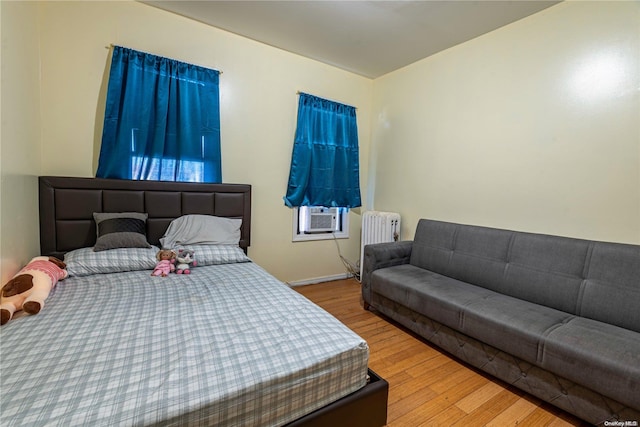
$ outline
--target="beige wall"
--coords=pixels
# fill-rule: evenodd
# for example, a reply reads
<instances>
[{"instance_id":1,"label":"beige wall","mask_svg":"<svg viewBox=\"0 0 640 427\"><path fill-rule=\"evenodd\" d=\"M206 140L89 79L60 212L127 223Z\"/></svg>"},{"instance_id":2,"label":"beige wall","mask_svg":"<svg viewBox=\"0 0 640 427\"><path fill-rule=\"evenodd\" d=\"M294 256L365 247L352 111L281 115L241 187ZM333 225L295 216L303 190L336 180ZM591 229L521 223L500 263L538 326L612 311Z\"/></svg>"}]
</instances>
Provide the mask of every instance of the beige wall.
<instances>
[{"instance_id":1,"label":"beige wall","mask_svg":"<svg viewBox=\"0 0 640 427\"><path fill-rule=\"evenodd\" d=\"M640 243L640 9L637 2L566 2L379 78L374 83L372 146L370 172L369 194L375 194L374 207L379 210L399 211L403 218L403 238L411 239L418 219L422 217L450 221L621 242Z\"/></svg>"},{"instance_id":2,"label":"beige wall","mask_svg":"<svg viewBox=\"0 0 640 427\"><path fill-rule=\"evenodd\" d=\"M366 185L372 87L371 80L277 49L273 48L137 2L38 2L41 70L41 95L42 167L33 174L49 175L94 176L99 150L108 71L106 67L110 53L106 46L116 44L196 64L221 70L221 117L223 176L224 182L247 183L253 186L252 244L248 255L281 280L294 281L345 273L333 241L291 243L292 211L284 206L282 198L285 193L294 134L299 90L357 106L360 138L362 186ZM351 239L339 241L343 255L355 262L359 255L360 222L358 215L352 214ZM35 227L34 220L11 220ZM8 244L16 239L6 238Z\"/></svg>"},{"instance_id":3,"label":"beige wall","mask_svg":"<svg viewBox=\"0 0 640 427\"><path fill-rule=\"evenodd\" d=\"M37 11L37 4L26 2L11 2L1 1L0 5L1 23L1 118L0 155L0 284L4 284L18 269L39 253L37 178L40 172L40 144L39 49Z\"/></svg>"}]
</instances>

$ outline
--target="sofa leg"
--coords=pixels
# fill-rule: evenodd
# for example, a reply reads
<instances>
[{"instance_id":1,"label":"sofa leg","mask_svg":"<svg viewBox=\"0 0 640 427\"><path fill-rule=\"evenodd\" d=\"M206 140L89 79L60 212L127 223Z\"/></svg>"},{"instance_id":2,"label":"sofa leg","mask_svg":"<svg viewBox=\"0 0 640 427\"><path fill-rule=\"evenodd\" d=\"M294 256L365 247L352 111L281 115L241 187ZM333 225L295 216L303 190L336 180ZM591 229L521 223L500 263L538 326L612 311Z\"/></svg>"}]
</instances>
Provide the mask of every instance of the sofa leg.
<instances>
[{"instance_id":1,"label":"sofa leg","mask_svg":"<svg viewBox=\"0 0 640 427\"><path fill-rule=\"evenodd\" d=\"M369 311L371 306L370 305L370 304L363 300L361 300L364 310Z\"/></svg>"}]
</instances>

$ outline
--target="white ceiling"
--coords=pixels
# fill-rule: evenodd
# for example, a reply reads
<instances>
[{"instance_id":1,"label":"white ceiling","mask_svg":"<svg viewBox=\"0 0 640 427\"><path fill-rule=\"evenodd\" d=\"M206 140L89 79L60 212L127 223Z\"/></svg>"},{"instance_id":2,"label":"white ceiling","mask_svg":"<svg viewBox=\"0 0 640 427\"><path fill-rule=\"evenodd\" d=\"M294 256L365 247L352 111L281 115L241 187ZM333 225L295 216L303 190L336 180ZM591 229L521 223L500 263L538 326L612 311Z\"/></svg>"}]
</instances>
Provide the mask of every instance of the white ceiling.
<instances>
[{"instance_id":1,"label":"white ceiling","mask_svg":"<svg viewBox=\"0 0 640 427\"><path fill-rule=\"evenodd\" d=\"M375 78L540 11L560 1L498 0L465 1L459 0L383 1L313 1L309 0L287 1L193 1L187 0L169 1L142 1L148 4L272 46L329 64L371 78Z\"/></svg>"}]
</instances>

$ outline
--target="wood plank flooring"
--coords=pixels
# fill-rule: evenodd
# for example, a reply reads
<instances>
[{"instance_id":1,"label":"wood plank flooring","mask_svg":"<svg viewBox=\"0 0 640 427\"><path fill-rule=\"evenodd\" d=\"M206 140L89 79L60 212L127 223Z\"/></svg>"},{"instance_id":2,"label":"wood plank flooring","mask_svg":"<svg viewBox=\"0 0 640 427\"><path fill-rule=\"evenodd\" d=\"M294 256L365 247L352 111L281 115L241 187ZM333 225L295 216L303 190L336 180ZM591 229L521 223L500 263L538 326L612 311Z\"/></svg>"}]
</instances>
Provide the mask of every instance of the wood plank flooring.
<instances>
[{"instance_id":1,"label":"wood plank flooring","mask_svg":"<svg viewBox=\"0 0 640 427\"><path fill-rule=\"evenodd\" d=\"M353 279L310 285L293 288L331 313L367 341L370 347L370 368L389 382L388 427L446 426L562 426L588 426L588 424L559 409L483 373L448 355L406 329L378 315L363 309L360 300L360 283Z\"/></svg>"}]
</instances>

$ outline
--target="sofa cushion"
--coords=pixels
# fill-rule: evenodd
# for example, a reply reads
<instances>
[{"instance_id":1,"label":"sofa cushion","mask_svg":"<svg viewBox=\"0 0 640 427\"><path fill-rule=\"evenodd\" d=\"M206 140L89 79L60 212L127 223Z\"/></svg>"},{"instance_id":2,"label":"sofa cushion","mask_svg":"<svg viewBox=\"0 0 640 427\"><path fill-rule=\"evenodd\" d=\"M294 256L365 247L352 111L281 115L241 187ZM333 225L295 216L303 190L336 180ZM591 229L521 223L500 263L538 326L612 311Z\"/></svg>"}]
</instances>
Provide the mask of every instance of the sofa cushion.
<instances>
[{"instance_id":1,"label":"sofa cushion","mask_svg":"<svg viewBox=\"0 0 640 427\"><path fill-rule=\"evenodd\" d=\"M551 331L574 317L566 313L501 294L407 264L378 270L373 273L371 284L372 291L467 335L535 364L540 362L545 337Z\"/></svg>"},{"instance_id":2,"label":"sofa cushion","mask_svg":"<svg viewBox=\"0 0 640 427\"><path fill-rule=\"evenodd\" d=\"M500 292L503 288L503 278L512 232L481 227L473 227L438 221L420 220L416 229L410 261L412 265L447 276Z\"/></svg>"},{"instance_id":3,"label":"sofa cushion","mask_svg":"<svg viewBox=\"0 0 640 427\"><path fill-rule=\"evenodd\" d=\"M491 291L481 287L473 286L457 280L408 264L375 270L371 277L371 292L379 294L419 313L427 315L452 328L459 328L461 307L477 299L490 295Z\"/></svg>"},{"instance_id":4,"label":"sofa cushion","mask_svg":"<svg viewBox=\"0 0 640 427\"><path fill-rule=\"evenodd\" d=\"M640 333L640 246L612 243L594 242L586 275L586 279L580 301L578 314L584 317L598 320L635 331Z\"/></svg>"},{"instance_id":5,"label":"sofa cushion","mask_svg":"<svg viewBox=\"0 0 640 427\"><path fill-rule=\"evenodd\" d=\"M513 239L503 280L505 284L505 293L528 301L554 308L577 315L578 298L584 278L585 263L589 252L590 241L554 236L513 232Z\"/></svg>"},{"instance_id":6,"label":"sofa cushion","mask_svg":"<svg viewBox=\"0 0 640 427\"><path fill-rule=\"evenodd\" d=\"M552 372L560 373L566 378L640 410L640 341L636 332L597 321L580 317L576 317L550 332L546 338L542 355L542 367Z\"/></svg>"},{"instance_id":7,"label":"sofa cushion","mask_svg":"<svg viewBox=\"0 0 640 427\"><path fill-rule=\"evenodd\" d=\"M466 306L461 315L464 317L464 326L458 330L463 333L536 365L540 365L546 336L552 331L574 318L575 316L564 312L497 293L478 300Z\"/></svg>"},{"instance_id":8,"label":"sofa cushion","mask_svg":"<svg viewBox=\"0 0 640 427\"><path fill-rule=\"evenodd\" d=\"M583 275L590 241L538 234L524 233L506 230L420 219L416 231L410 264L511 296L577 315L578 296L584 279Z\"/></svg>"}]
</instances>

